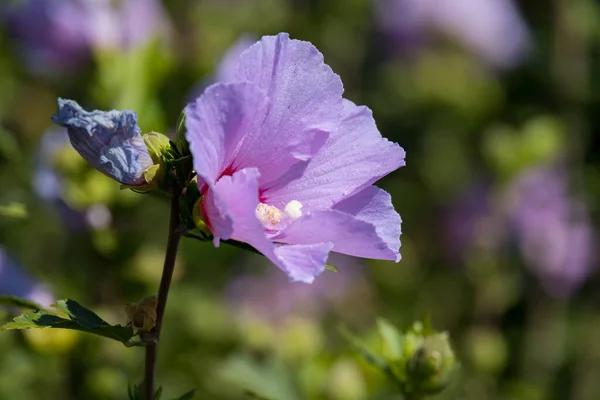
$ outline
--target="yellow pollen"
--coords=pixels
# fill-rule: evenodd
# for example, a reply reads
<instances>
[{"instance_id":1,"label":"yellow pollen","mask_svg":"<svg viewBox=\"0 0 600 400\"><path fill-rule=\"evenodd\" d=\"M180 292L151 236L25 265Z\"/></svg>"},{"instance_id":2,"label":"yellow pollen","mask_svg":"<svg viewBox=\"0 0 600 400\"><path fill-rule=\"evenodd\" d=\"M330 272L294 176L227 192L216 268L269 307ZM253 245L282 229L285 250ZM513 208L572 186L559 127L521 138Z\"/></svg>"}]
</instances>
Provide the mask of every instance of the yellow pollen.
<instances>
[{"instance_id":1,"label":"yellow pollen","mask_svg":"<svg viewBox=\"0 0 600 400\"><path fill-rule=\"evenodd\" d=\"M263 225L267 228L272 228L278 224L283 219L284 215L277 207L261 203L260 202L256 209L256 216Z\"/></svg>"}]
</instances>

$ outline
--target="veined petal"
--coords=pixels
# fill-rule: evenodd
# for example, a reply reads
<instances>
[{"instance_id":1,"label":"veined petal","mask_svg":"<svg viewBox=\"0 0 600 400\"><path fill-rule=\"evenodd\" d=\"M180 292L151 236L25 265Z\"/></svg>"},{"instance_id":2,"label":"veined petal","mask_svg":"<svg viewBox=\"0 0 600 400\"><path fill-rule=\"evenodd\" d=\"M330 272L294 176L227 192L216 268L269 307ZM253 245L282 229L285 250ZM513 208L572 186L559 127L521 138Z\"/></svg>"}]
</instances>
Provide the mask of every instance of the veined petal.
<instances>
[{"instance_id":1,"label":"veined petal","mask_svg":"<svg viewBox=\"0 0 600 400\"><path fill-rule=\"evenodd\" d=\"M371 112L367 107L357 105L345 99L344 104L344 119L338 130L331 134L326 144L309 162L296 165L263 193L263 198L270 204L280 207L292 200L299 200L303 205L305 210L329 209L333 205L349 195L369 186L377 180L404 165L405 151L398 145L382 137L377 128Z\"/></svg>"},{"instance_id":2,"label":"veined petal","mask_svg":"<svg viewBox=\"0 0 600 400\"><path fill-rule=\"evenodd\" d=\"M401 218L394 208L389 194L383 190L374 186L370 186L336 204L333 209L349 214L362 221L372 224L375 228L378 236L387 244L388 248L396 253L396 263L401 259L399 252L400 247L401 223Z\"/></svg>"},{"instance_id":3,"label":"veined petal","mask_svg":"<svg viewBox=\"0 0 600 400\"><path fill-rule=\"evenodd\" d=\"M263 121L267 110L268 100L263 90L251 83L218 83L211 86L194 102L188 105L185 111L186 117L187 138L193 157L195 171L209 185L214 183L231 161L244 136L258 129L258 125Z\"/></svg>"},{"instance_id":4,"label":"veined petal","mask_svg":"<svg viewBox=\"0 0 600 400\"><path fill-rule=\"evenodd\" d=\"M216 226L227 226L227 220L231 221L232 230L231 238L251 245L268 258L288 275L292 280L310 283L314 277L324 270L326 259L333 244L314 241L307 245L297 246L290 246L284 245L276 247L266 236L264 228L257 218L255 212L259 202L258 195L258 187L259 171L254 168L248 168L236 172L231 176L223 176L214 186L209 195L202 201L208 203L202 208L207 212L206 216L216 239L225 238ZM208 210L218 210L217 214Z\"/></svg>"},{"instance_id":5,"label":"veined petal","mask_svg":"<svg viewBox=\"0 0 600 400\"><path fill-rule=\"evenodd\" d=\"M94 167L108 176L124 184L131 185L145 184L143 174L146 169L154 164L141 136L141 131L137 124L137 115L132 110L119 111L115 110L107 111L94 110L89 112L83 109L76 101L58 98L58 113L52 117L52 121L66 128L72 145L79 154Z\"/></svg>"},{"instance_id":6,"label":"veined petal","mask_svg":"<svg viewBox=\"0 0 600 400\"><path fill-rule=\"evenodd\" d=\"M329 210L327 211L316 211L308 213L293 222L278 234L272 237L272 241L294 244L306 244L324 242L333 242L333 251L360 257L391 260L397 260L397 249L391 249L383 238L379 236L376 228L373 224L338 210Z\"/></svg>"},{"instance_id":7,"label":"veined petal","mask_svg":"<svg viewBox=\"0 0 600 400\"><path fill-rule=\"evenodd\" d=\"M275 36L266 36L243 53L238 64L237 81L252 81L265 91L270 101L269 111L260 129L254 132L246 138L235 161L235 169L247 167L257 167L261 172L261 186L276 179L300 160L307 160L315 154L326 141L329 133L335 130L341 121L343 88L340 78L324 63L322 54L310 43L296 40L290 40L286 33Z\"/></svg>"},{"instance_id":8,"label":"veined petal","mask_svg":"<svg viewBox=\"0 0 600 400\"><path fill-rule=\"evenodd\" d=\"M331 242L322 243L295 245L279 245L275 250L275 255L289 277L293 281L308 283L312 283L315 277L324 271L328 256L333 247Z\"/></svg>"}]
</instances>

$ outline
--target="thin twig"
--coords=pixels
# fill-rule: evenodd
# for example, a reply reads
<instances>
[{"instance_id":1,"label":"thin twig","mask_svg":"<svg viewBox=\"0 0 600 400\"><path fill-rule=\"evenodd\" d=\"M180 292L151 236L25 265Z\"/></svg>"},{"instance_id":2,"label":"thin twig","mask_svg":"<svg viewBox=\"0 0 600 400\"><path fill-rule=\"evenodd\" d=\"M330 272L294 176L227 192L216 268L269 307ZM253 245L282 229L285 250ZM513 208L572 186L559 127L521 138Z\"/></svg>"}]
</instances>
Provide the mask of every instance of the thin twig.
<instances>
[{"instance_id":1,"label":"thin twig","mask_svg":"<svg viewBox=\"0 0 600 400\"><path fill-rule=\"evenodd\" d=\"M179 201L180 191L175 191L171 197L169 231L163 271L158 293L157 314L156 324L151 332L155 340L149 343L146 349L144 388L144 400L153 400L155 383L155 373L157 360L158 340L159 338L168 295L174 269L178 246L182 233L180 229L180 220Z\"/></svg>"}]
</instances>

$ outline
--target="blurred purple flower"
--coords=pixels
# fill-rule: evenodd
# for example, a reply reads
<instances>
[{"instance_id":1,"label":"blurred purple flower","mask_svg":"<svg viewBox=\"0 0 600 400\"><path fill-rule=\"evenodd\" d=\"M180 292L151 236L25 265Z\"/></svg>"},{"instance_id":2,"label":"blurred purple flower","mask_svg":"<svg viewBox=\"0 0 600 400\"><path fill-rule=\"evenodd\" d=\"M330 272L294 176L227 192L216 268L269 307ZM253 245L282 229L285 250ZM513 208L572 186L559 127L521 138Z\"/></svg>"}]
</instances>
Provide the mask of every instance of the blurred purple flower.
<instances>
[{"instance_id":1,"label":"blurred purple flower","mask_svg":"<svg viewBox=\"0 0 600 400\"><path fill-rule=\"evenodd\" d=\"M368 281L364 275L359 260L351 257L339 254L333 254L328 261L337 267L339 272L335 273L331 272L324 273L318 280L311 285L298 285L291 282L282 274L278 273L274 270L270 270L264 275L248 275L236 278L227 288L228 297L232 310L241 317L250 317L276 324L287 318L294 317L303 317L313 319L320 319L330 311L350 312L354 318L362 310L367 312L371 305L372 295Z\"/></svg>"},{"instance_id":2,"label":"blurred purple flower","mask_svg":"<svg viewBox=\"0 0 600 400\"><path fill-rule=\"evenodd\" d=\"M524 57L530 46L530 34L513 0L377 0L376 15L380 28L395 39L410 45L421 41L426 35L428 28L449 36L462 43L492 65L500 68L516 66Z\"/></svg>"},{"instance_id":3,"label":"blurred purple flower","mask_svg":"<svg viewBox=\"0 0 600 400\"><path fill-rule=\"evenodd\" d=\"M380 136L370 110L342 98L343 88L340 78L324 63L322 54L310 43L289 39L287 34L264 37L241 55L234 83L217 83L208 88L200 98L186 108L186 128L202 198L201 211L218 245L221 239L232 239L250 244L271 260L293 280L309 283L324 270L325 262L330 251L368 258L399 260L400 217L393 208L389 194L371 184L404 164L404 149Z\"/></svg>"},{"instance_id":4,"label":"blurred purple flower","mask_svg":"<svg viewBox=\"0 0 600 400\"><path fill-rule=\"evenodd\" d=\"M37 282L33 279L11 259L2 247L0 247L0 295L6 295L15 296L28 299L46 307L54 302L54 298L46 286Z\"/></svg>"},{"instance_id":5,"label":"blurred purple flower","mask_svg":"<svg viewBox=\"0 0 600 400\"><path fill-rule=\"evenodd\" d=\"M558 168L546 168L528 170L516 180L511 189L511 202L510 215L512 224L516 231L522 253L525 261L539 278L547 291L554 296L567 296L579 287L592 270L593 233L586 205L580 200L569 195L565 171Z\"/></svg>"},{"instance_id":6,"label":"blurred purple flower","mask_svg":"<svg viewBox=\"0 0 600 400\"><path fill-rule=\"evenodd\" d=\"M455 201L445 207L442 218L443 245L446 254L450 260L456 263L463 263L463 257L476 245L476 240L481 233L481 229L482 221L491 214L492 210L490 205L491 199L490 186L482 183L476 183L470 187Z\"/></svg>"},{"instance_id":7,"label":"blurred purple flower","mask_svg":"<svg viewBox=\"0 0 600 400\"><path fill-rule=\"evenodd\" d=\"M168 34L170 26L160 0L129 0L125 1L99 0L22 0L0 5L0 15L6 24L10 35L19 40L29 66L36 72L45 73L51 70L76 68L87 60L94 48L120 48L125 50L141 45L158 36Z\"/></svg>"},{"instance_id":8,"label":"blurred purple flower","mask_svg":"<svg viewBox=\"0 0 600 400\"><path fill-rule=\"evenodd\" d=\"M227 50L216 69L215 78L215 82L232 82L236 81L236 76L240 58L243 52L256 42L255 38L249 35L243 35Z\"/></svg>"}]
</instances>

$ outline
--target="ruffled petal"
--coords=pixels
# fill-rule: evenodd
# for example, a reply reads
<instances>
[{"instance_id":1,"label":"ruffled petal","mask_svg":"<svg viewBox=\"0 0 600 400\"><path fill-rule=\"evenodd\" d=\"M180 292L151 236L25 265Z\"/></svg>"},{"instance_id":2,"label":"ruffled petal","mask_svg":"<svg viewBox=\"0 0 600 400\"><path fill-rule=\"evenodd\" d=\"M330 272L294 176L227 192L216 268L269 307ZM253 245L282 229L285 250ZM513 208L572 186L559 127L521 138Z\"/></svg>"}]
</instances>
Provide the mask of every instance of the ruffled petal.
<instances>
[{"instance_id":1,"label":"ruffled petal","mask_svg":"<svg viewBox=\"0 0 600 400\"><path fill-rule=\"evenodd\" d=\"M52 117L52 121L66 128L71 144L80 155L94 167L106 175L124 184L131 185L139 185L145 183L143 172L154 164L141 136L141 131L137 124L137 116L135 112L127 110L123 111L112 110L108 111L95 110L86 112L76 101L58 98L58 113Z\"/></svg>"},{"instance_id":2,"label":"ruffled petal","mask_svg":"<svg viewBox=\"0 0 600 400\"><path fill-rule=\"evenodd\" d=\"M216 240L231 238L238 241L250 244L268 258L281 269L288 274L291 280L311 283L314 277L324 270L326 260L332 243L318 243L312 242L308 245L296 246L275 246L266 236L264 228L257 218L255 213L258 202L258 185L259 171L254 168L248 168L236 172L231 176L223 176L214 186L203 200L203 208ZM228 224L233 228L230 237L227 228ZM225 230L221 230L224 225Z\"/></svg>"},{"instance_id":3,"label":"ruffled petal","mask_svg":"<svg viewBox=\"0 0 600 400\"><path fill-rule=\"evenodd\" d=\"M269 188L264 188L263 200L280 208L292 200L300 201L306 210L319 210L328 209L344 198L370 185L379 179L405 164L405 151L398 145L382 137L377 128L371 112L367 107L357 106L352 102L344 100L344 119L338 130L330 136L323 148L309 162L296 165Z\"/></svg>"},{"instance_id":4,"label":"ruffled petal","mask_svg":"<svg viewBox=\"0 0 600 400\"><path fill-rule=\"evenodd\" d=\"M272 237L273 241L291 244L304 244L330 242L334 244L333 251L359 257L379 259L395 260L399 257L396 249L391 249L383 238L379 236L377 229L373 224L338 210L321 211L309 212L293 222L278 234Z\"/></svg>"},{"instance_id":5,"label":"ruffled petal","mask_svg":"<svg viewBox=\"0 0 600 400\"><path fill-rule=\"evenodd\" d=\"M315 277L325 270L325 266L329 253L333 247L333 243L314 243L316 244L296 245L280 245L275 250L275 255L277 258L277 262L288 275L292 281L308 283L312 283Z\"/></svg>"},{"instance_id":6,"label":"ruffled petal","mask_svg":"<svg viewBox=\"0 0 600 400\"><path fill-rule=\"evenodd\" d=\"M262 122L267 111L268 100L263 90L251 83L218 83L209 87L197 100L186 107L186 135L193 157L195 172L203 179L204 183L213 184L230 163L244 136L258 129L258 125Z\"/></svg>"},{"instance_id":7,"label":"ruffled petal","mask_svg":"<svg viewBox=\"0 0 600 400\"><path fill-rule=\"evenodd\" d=\"M394 251L397 256L395 261L398 262L401 257L399 251L400 247L401 223L401 218L394 208L389 194L383 190L375 186L371 186L345 199L334 206L334 209L352 215L359 220L372 224L375 228L378 236L387 244L388 249Z\"/></svg>"},{"instance_id":8,"label":"ruffled petal","mask_svg":"<svg viewBox=\"0 0 600 400\"><path fill-rule=\"evenodd\" d=\"M341 121L343 88L340 78L323 61L323 56L311 43L289 39L288 35L283 33L276 36L266 36L243 53L240 58L236 80L253 82L265 91L271 103L268 114L260 129L246 138L235 162L234 169L249 167L258 167L261 173L261 187L266 183L273 181L300 160L307 160L315 154L326 141L329 133L335 130Z\"/></svg>"}]
</instances>

